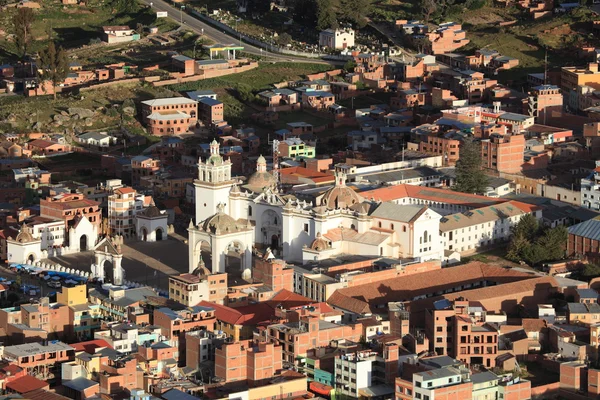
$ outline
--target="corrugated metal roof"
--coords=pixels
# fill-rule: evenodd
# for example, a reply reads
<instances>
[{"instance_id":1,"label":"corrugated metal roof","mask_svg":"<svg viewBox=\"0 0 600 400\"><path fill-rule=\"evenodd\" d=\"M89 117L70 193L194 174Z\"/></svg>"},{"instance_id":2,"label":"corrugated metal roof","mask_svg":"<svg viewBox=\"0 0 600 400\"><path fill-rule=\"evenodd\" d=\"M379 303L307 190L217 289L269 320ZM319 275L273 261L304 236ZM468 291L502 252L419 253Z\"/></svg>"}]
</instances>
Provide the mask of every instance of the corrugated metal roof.
<instances>
[{"instance_id":1,"label":"corrugated metal roof","mask_svg":"<svg viewBox=\"0 0 600 400\"><path fill-rule=\"evenodd\" d=\"M396 221L405 222L409 222L423 210L426 206L414 205L399 205L394 203L390 203L386 202L381 204L371 215L372 217L386 219Z\"/></svg>"},{"instance_id":2,"label":"corrugated metal roof","mask_svg":"<svg viewBox=\"0 0 600 400\"><path fill-rule=\"evenodd\" d=\"M593 240L600 240L600 220L594 219L589 220L570 227L568 229L569 234L572 234L576 236L579 236Z\"/></svg>"}]
</instances>

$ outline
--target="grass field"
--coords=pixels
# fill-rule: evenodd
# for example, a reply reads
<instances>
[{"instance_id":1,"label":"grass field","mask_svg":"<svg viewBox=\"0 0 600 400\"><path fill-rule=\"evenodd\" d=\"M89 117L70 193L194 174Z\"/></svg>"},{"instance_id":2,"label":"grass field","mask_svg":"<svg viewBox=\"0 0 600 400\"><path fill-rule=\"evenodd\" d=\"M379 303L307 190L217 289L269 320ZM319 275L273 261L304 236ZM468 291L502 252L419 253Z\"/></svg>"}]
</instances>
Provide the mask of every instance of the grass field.
<instances>
[{"instance_id":1,"label":"grass field","mask_svg":"<svg viewBox=\"0 0 600 400\"><path fill-rule=\"evenodd\" d=\"M180 92L211 89L217 93L219 100L223 102L225 107L224 111L226 120L233 125L244 122L255 111L243 103L237 96L238 88L243 87L251 91L255 94L262 89L268 89L270 85L284 81L300 79L307 74L329 70L330 66L323 64L295 63L261 63L258 68L242 73L204 80L179 84L170 86L169 89Z\"/></svg>"},{"instance_id":2,"label":"grass field","mask_svg":"<svg viewBox=\"0 0 600 400\"><path fill-rule=\"evenodd\" d=\"M46 47L51 35L52 39L65 48L70 49L84 45L95 39L100 39L101 27L107 25L127 25L133 28L139 23L147 27L152 26L157 26L162 33L174 29L179 25L167 18L157 19L151 9L141 6L137 12L130 14L118 14L110 6L90 0L87 6L63 6L59 1L51 0L38 0L43 8L34 12L36 18L31 28L33 38L29 53L35 53ZM0 26L6 33L0 37L0 61L10 61L16 59L16 49L13 42L8 35L13 32L12 18L16 12L16 8L8 8L0 13Z\"/></svg>"}]
</instances>

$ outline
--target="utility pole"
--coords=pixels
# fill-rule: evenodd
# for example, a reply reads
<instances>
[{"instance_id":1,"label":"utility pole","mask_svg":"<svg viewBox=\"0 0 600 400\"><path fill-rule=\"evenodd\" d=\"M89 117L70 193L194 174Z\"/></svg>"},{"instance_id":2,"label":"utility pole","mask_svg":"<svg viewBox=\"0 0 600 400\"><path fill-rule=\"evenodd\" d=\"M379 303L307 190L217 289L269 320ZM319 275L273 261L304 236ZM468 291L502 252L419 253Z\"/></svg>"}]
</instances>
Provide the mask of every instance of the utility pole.
<instances>
[{"instance_id":1,"label":"utility pole","mask_svg":"<svg viewBox=\"0 0 600 400\"><path fill-rule=\"evenodd\" d=\"M544 85L548 84L547 83L547 75L548 57L548 53L546 48L545 54L544 73Z\"/></svg>"}]
</instances>

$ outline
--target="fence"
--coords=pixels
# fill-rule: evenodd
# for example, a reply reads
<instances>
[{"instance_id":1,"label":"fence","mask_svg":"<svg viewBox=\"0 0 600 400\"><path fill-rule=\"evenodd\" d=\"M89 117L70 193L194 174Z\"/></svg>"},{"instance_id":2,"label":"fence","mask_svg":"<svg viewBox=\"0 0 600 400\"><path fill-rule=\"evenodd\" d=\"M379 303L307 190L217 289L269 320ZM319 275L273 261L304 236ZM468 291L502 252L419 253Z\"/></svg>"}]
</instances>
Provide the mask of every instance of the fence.
<instances>
[{"instance_id":1,"label":"fence","mask_svg":"<svg viewBox=\"0 0 600 400\"><path fill-rule=\"evenodd\" d=\"M152 83L155 87L195 81L228 75L248 71L258 67L258 63L255 62L248 65L226 69L220 70L204 70L202 74L165 80L158 81Z\"/></svg>"}]
</instances>

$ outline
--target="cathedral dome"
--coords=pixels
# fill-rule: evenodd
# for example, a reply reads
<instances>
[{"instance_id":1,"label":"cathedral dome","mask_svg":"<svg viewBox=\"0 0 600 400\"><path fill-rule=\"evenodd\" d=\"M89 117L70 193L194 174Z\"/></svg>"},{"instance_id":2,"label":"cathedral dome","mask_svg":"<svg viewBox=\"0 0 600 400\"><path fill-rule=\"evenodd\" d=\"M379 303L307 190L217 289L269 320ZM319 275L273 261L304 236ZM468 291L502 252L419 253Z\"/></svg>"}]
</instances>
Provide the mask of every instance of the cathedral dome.
<instances>
[{"instance_id":1,"label":"cathedral dome","mask_svg":"<svg viewBox=\"0 0 600 400\"><path fill-rule=\"evenodd\" d=\"M318 233L316 238L312 243L310 247L313 250L321 251L326 249L329 248L329 243L324 239L322 237L320 233Z\"/></svg>"},{"instance_id":2,"label":"cathedral dome","mask_svg":"<svg viewBox=\"0 0 600 400\"><path fill-rule=\"evenodd\" d=\"M199 260L198 267L192 272L196 275L201 278L204 278L210 275L211 275L211 271L206 267L204 262L200 256L200 262Z\"/></svg>"},{"instance_id":3,"label":"cathedral dome","mask_svg":"<svg viewBox=\"0 0 600 400\"><path fill-rule=\"evenodd\" d=\"M152 218L158 217L162 215L159 209L155 206L151 206L144 210L143 215L147 217Z\"/></svg>"},{"instance_id":4,"label":"cathedral dome","mask_svg":"<svg viewBox=\"0 0 600 400\"><path fill-rule=\"evenodd\" d=\"M268 187L275 185L275 179L271 173L264 171L266 172L256 172L252 174L248 180L248 185L252 188L263 190L262 189Z\"/></svg>"},{"instance_id":5,"label":"cathedral dome","mask_svg":"<svg viewBox=\"0 0 600 400\"><path fill-rule=\"evenodd\" d=\"M219 207L219 211L216 214L204 221L203 226L202 226L205 231L218 234L221 233L229 233L237 231L241 228L240 227L235 219L228 215L223 212L223 207Z\"/></svg>"},{"instance_id":6,"label":"cathedral dome","mask_svg":"<svg viewBox=\"0 0 600 400\"><path fill-rule=\"evenodd\" d=\"M30 231L30 228L25 224L23 224L20 230L18 235L16 237L15 241L19 243L27 243L35 241L35 239L32 235Z\"/></svg>"},{"instance_id":7,"label":"cathedral dome","mask_svg":"<svg viewBox=\"0 0 600 400\"><path fill-rule=\"evenodd\" d=\"M356 192L350 188L345 186L336 186L326 191L321 200L321 205L326 207L329 209L341 209L348 208L352 206L361 202L362 200Z\"/></svg>"},{"instance_id":8,"label":"cathedral dome","mask_svg":"<svg viewBox=\"0 0 600 400\"><path fill-rule=\"evenodd\" d=\"M252 174L248 180L248 186L254 191L260 191L267 187L275 186L276 182L274 177L271 173L267 172L267 163L265 158L261 154L257 160L257 167L256 172Z\"/></svg>"}]
</instances>

